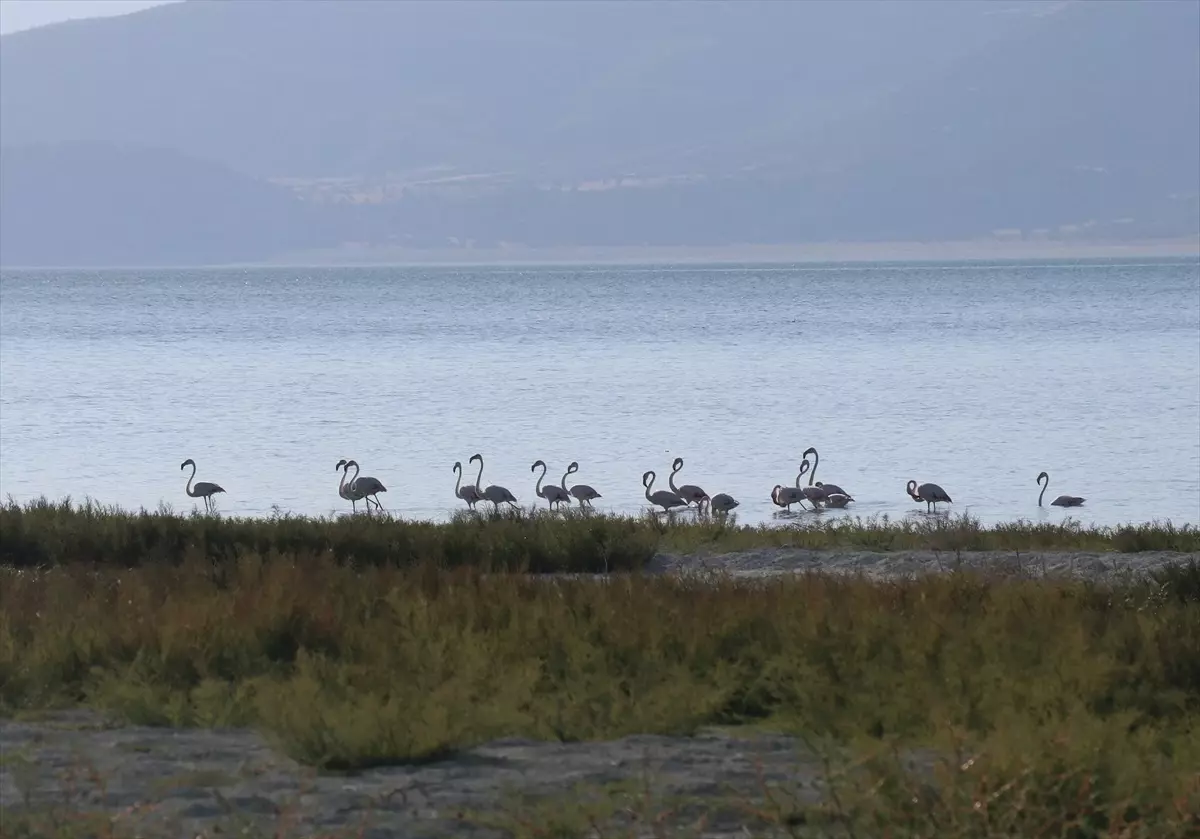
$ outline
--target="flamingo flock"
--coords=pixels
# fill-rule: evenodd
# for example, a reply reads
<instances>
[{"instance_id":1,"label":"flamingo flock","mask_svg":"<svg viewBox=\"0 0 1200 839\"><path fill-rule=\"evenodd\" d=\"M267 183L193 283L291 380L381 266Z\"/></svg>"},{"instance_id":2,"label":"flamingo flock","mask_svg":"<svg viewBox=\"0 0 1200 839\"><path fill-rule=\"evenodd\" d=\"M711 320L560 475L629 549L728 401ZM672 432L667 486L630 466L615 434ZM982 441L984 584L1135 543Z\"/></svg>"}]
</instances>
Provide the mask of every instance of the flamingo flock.
<instances>
[{"instance_id":1,"label":"flamingo flock","mask_svg":"<svg viewBox=\"0 0 1200 839\"><path fill-rule=\"evenodd\" d=\"M645 499L653 509L660 508L664 514L693 507L698 513L725 517L741 503L727 492L710 495L696 484L677 485L675 479L685 466L683 458L675 457L668 479L669 489L653 490L657 475L652 469L643 473L642 478ZM817 449L810 447L805 450L793 485L776 484L769 495L773 504L790 512L792 505L808 506L814 511L826 508L842 509L856 499L839 485L814 480L820 459ZM604 496L588 484L567 485L567 478L579 471L579 462L571 461L558 484L545 482L549 466L540 458L530 466L531 473L540 469L534 488L535 496L545 500L551 510L560 510L576 501L581 509L592 509L594 500ZM457 475L453 494L473 511L480 501L489 502L496 511L503 503L518 509L517 497L508 488L495 484L483 486L484 457L477 452L469 460L470 465L479 462L474 484L463 484L463 466L458 460L451 469ZM386 486L376 477L361 476L359 464L354 460L341 459L334 469L341 473L337 495L352 504L352 512L357 513L357 502L364 501L368 515L372 509L383 510L378 494L387 492ZM939 484L909 480L904 491L914 502L926 504L926 512L936 512L938 503L954 503L949 494ZM206 513L215 512L215 495L226 492L219 484L203 481L193 483L197 469L195 461L189 457L179 468L193 467L184 491L190 497L203 499ZM1082 507L1086 498L1061 494L1049 503L1052 507ZM1041 489L1037 501L1040 508L1049 482L1048 473L1041 471L1035 481Z\"/></svg>"}]
</instances>

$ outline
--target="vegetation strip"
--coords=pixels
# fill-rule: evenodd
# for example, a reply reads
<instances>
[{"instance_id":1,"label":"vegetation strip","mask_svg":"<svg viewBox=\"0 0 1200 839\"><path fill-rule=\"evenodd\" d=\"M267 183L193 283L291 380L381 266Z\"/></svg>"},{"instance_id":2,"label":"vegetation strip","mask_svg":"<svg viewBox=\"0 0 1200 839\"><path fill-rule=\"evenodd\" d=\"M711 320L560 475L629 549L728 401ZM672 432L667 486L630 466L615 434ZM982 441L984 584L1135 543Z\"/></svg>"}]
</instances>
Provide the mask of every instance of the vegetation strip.
<instances>
[{"instance_id":1,"label":"vegetation strip","mask_svg":"<svg viewBox=\"0 0 1200 839\"><path fill-rule=\"evenodd\" d=\"M254 556L373 565L413 566L430 563L445 567L473 566L498 571L601 573L644 569L659 552L725 552L768 547L823 549L970 551L1200 552L1200 530L1196 526L1153 523L1106 528L1084 526L1075 521L1036 524L1023 521L986 527L970 516L810 520L778 526L745 526L704 518L680 517L670 521L579 512L558 513L517 511L498 514L458 514L447 523L404 520L388 516L317 518L283 515L265 519L173 515L169 510L132 512L91 504L53 503L43 500L21 505L10 501L0 507L0 565L24 568L79 563L126 567L155 563L176 564L200 558L219 564Z\"/></svg>"},{"instance_id":2,"label":"vegetation strip","mask_svg":"<svg viewBox=\"0 0 1200 839\"><path fill-rule=\"evenodd\" d=\"M871 547L1034 549L1044 543L1111 551L1135 546L1194 551L1194 529L1151 526L1106 531L1029 524L984 529L968 519L764 529L687 523L660 527L632 518L536 515L430 524L379 519L251 521L12 503L0 510L0 541L7 565L50 566L49 573L8 573L0 586L0 715L27 720L53 710L85 708L149 726L255 728L276 749L316 771L381 771L388 766L446 766L502 737L581 744L647 734L685 739L715 728L796 735L804 745L798 762L821 761L822 795L788 799L782 788L738 793L745 825L763 835L875 835L886 826L893 836L1185 836L1196 833L1200 787L1200 563L1194 560L1107 582L959 572L893 580L815 573L740 580L725 574L675 575L612 574L603 586L586 577L561 577L551 586L517 570L635 570L664 548L740 549L755 538L835 545L842 540L873 540ZM461 814L507 836L596 835L588 819L621 827L635 810L684 834L703 818L726 819L733 801L706 816L703 801L646 793L661 779L651 773L638 794L603 783L516 803L509 809ZM914 776L907 760L913 753L937 756Z\"/></svg>"}]
</instances>

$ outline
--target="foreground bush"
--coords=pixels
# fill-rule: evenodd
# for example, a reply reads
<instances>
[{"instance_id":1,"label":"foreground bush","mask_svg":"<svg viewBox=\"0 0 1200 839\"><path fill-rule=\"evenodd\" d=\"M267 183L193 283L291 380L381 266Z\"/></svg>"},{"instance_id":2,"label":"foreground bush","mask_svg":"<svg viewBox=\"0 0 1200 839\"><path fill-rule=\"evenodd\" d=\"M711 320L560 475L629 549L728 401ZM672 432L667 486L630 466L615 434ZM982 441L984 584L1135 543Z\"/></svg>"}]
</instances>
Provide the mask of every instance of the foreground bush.
<instances>
[{"instance_id":1,"label":"foreground bush","mask_svg":"<svg viewBox=\"0 0 1200 839\"><path fill-rule=\"evenodd\" d=\"M1078 720L1107 720L1124 732L1185 731L1200 718L1200 566L1194 563L1147 581L1112 589L1076 582L993 581L961 574L887 583L815 575L755 583L628 576L599 582L481 574L470 569L349 569L330 562L244 559L221 569L203 562L98 573L74 568L7 576L0 591L0 707L9 711L82 703L114 709L142 722L173 725L257 725L273 733L299 758L323 766L353 766L426 757L506 733L556 739L594 739L641 732L688 733L703 725L761 722L841 739L931 738L950 729L980 736Z\"/></svg>"},{"instance_id":2,"label":"foreground bush","mask_svg":"<svg viewBox=\"0 0 1200 839\"><path fill-rule=\"evenodd\" d=\"M815 575L748 583L717 577L687 580L631 575L594 580L484 574L473 568L348 567L326 559L244 556L217 567L206 559L112 570L67 566L32 573L8 570L0 588L0 714L87 704L148 725L257 726L294 757L319 767L341 769L435 758L471 744L510 734L573 741L648 732L688 734L703 726L752 724L795 733L829 761L820 806L777 788L752 801L632 802L582 790L570 800L515 806L504 830L515 836L595 836L597 824L616 825L607 835L646 835L637 825L693 823L708 809L736 807L757 835L941 837L1179 837L1195 835L1200 804L1200 566L1195 561L1119 586L950 574L894 583ZM661 828L656 835L700 836L699 830ZM643 820L624 831L632 812Z\"/></svg>"},{"instance_id":3,"label":"foreground bush","mask_svg":"<svg viewBox=\"0 0 1200 839\"><path fill-rule=\"evenodd\" d=\"M985 528L974 518L917 517L903 520L817 517L788 525L748 527L686 514L663 520L584 513L553 514L543 511L472 515L458 514L448 523L403 520L384 516L233 518L200 515L182 516L165 511L135 513L89 504L37 502L21 505L10 501L0 507L0 563L18 567L37 567L79 562L124 567L204 559L218 565L253 556L324 560L361 565L414 565L431 563L444 567L473 566L497 571L564 572L628 571L643 568L658 551L727 551L774 546L819 549L974 551L1200 551L1200 528L1157 523L1106 528L1086 528L1071 520L1057 524L1008 523Z\"/></svg>"}]
</instances>

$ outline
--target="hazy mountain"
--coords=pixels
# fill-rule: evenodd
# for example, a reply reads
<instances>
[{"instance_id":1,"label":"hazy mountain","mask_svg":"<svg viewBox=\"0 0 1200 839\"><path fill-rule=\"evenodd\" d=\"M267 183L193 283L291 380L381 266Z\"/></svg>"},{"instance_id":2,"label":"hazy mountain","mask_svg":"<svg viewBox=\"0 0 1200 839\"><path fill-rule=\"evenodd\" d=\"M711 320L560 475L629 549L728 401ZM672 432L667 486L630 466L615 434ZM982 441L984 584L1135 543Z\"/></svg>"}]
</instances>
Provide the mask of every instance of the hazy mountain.
<instances>
[{"instance_id":1,"label":"hazy mountain","mask_svg":"<svg viewBox=\"0 0 1200 839\"><path fill-rule=\"evenodd\" d=\"M119 148L98 144L65 144L52 146L6 147L0 155L0 261L9 265L173 265L260 260L278 252L332 240L324 238L312 212L283 189L248 178L220 165L188 158L172 151L146 148Z\"/></svg>"},{"instance_id":2,"label":"hazy mountain","mask_svg":"<svg viewBox=\"0 0 1200 839\"><path fill-rule=\"evenodd\" d=\"M0 141L7 146L86 141L171 149L261 179L283 179L310 202L339 200L305 215L310 239L445 245L446 240L540 244L700 244L977 236L1008 228L1100 236L1177 236L1200 231L1200 2L1002 2L666 2L446 2L191 0L128 16L55 25L0 37ZM108 194L110 213L120 214L119 195ZM5 208L18 207L4 182Z\"/></svg>"}]
</instances>

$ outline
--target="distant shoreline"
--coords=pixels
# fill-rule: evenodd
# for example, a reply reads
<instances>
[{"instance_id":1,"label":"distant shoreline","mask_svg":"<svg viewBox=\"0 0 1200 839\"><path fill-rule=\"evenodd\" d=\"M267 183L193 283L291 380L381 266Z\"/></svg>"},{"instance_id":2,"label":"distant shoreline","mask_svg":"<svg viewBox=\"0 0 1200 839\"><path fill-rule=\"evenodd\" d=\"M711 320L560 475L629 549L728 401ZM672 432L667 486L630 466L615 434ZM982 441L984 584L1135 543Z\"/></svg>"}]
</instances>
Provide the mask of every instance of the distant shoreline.
<instances>
[{"instance_id":1,"label":"distant shoreline","mask_svg":"<svg viewBox=\"0 0 1200 839\"><path fill-rule=\"evenodd\" d=\"M34 265L0 264L2 270L122 270L127 269L361 267L606 265L735 264L984 262L1022 260L1155 259L1200 258L1200 236L1192 237L1083 244L1058 241L975 240L940 242L821 243L786 245L740 245L705 247L662 246L658 247L468 248L421 249L348 247L295 252L262 261L177 265Z\"/></svg>"},{"instance_id":2,"label":"distant shoreline","mask_svg":"<svg viewBox=\"0 0 1200 839\"><path fill-rule=\"evenodd\" d=\"M437 264L474 265L520 264L530 265L565 264L615 265L628 264L667 264L774 263L974 261L1036 259L1177 258L1200 257L1200 236L1179 238L1083 244L1057 241L1031 241L977 240L938 242L905 242L823 243L780 245L739 245L704 247L666 246L643 247L631 246L558 248L455 248L433 249L381 248L313 250L248 264L247 267L356 266L413 266Z\"/></svg>"}]
</instances>

